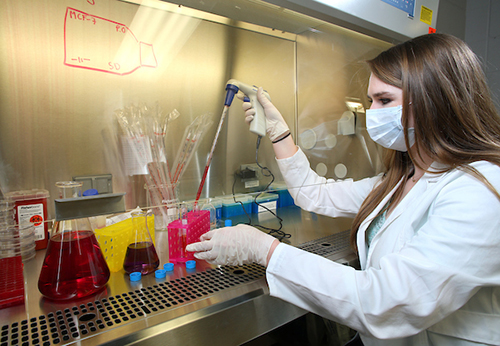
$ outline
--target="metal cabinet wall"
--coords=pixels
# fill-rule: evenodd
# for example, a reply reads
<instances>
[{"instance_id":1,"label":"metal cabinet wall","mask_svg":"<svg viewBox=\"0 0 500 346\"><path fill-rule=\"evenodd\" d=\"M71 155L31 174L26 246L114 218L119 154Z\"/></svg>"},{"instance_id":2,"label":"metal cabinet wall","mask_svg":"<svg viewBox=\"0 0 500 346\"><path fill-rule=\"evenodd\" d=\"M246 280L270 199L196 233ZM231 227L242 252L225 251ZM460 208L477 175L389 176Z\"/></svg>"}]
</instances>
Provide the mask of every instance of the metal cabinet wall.
<instances>
[{"instance_id":1,"label":"metal cabinet wall","mask_svg":"<svg viewBox=\"0 0 500 346\"><path fill-rule=\"evenodd\" d=\"M56 197L55 182L85 175L112 174L114 192L127 192L127 207L146 204L143 176L130 173L115 112L132 104L157 104L167 112L177 108L181 116L169 124L166 140L167 156L173 159L184 137L185 127L198 116L209 112L214 122L201 143L179 187L182 199L194 198L222 110L226 81L231 78L265 87L291 127L299 145L304 131L313 130L317 136L315 146L305 150L315 168L320 162L326 166L326 176L335 177L335 167L341 162L347 169L346 177L358 178L376 173L381 167L377 149L364 133L362 111L357 115L354 135L339 135L337 123L348 109L346 101L353 99L365 106L367 72L362 61L389 47L389 43L260 1L207 1L204 9L192 9L186 0L182 5L159 1L149 1L81 0L21 1L7 0L0 4L1 35L0 40L0 182L3 193L21 189L46 188ZM241 165L255 163L255 136L247 131L240 100L235 100L218 142L203 197L232 193L235 172ZM277 181L281 179L269 141L265 138L259 152L259 160L276 174ZM336 147L325 147L321 136L327 134L336 137ZM245 192L244 186L236 184L238 192ZM84 26L89 21L96 22L90 26ZM145 55L150 48L154 55ZM86 62L92 56L93 64Z\"/></svg>"}]
</instances>

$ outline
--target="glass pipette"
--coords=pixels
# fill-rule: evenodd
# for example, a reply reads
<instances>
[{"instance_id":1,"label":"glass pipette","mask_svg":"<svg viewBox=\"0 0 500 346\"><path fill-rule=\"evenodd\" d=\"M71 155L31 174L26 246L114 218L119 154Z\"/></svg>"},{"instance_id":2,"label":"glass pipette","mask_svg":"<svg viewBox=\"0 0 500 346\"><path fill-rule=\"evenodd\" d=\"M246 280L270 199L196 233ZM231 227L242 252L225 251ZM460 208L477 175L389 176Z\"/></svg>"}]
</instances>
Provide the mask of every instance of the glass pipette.
<instances>
[{"instance_id":1,"label":"glass pipette","mask_svg":"<svg viewBox=\"0 0 500 346\"><path fill-rule=\"evenodd\" d=\"M226 105L225 104L219 123L209 154L203 175L199 186L194 205L196 206L198 202L202 192L208 171L217 142L223 124L227 113L230 106Z\"/></svg>"}]
</instances>

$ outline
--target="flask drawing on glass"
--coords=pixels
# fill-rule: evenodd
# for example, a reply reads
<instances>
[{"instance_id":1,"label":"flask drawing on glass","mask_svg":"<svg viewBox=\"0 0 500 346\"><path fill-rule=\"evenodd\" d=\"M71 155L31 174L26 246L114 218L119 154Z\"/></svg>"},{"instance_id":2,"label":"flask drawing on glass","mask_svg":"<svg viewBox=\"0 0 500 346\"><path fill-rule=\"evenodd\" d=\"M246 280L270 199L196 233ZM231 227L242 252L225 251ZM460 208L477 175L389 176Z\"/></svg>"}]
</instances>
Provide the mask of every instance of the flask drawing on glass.
<instances>
[{"instance_id":1,"label":"flask drawing on glass","mask_svg":"<svg viewBox=\"0 0 500 346\"><path fill-rule=\"evenodd\" d=\"M124 24L67 7L64 23L64 62L66 66L121 75L128 75L143 67L156 68L158 65L152 45L138 40L130 29Z\"/></svg>"}]
</instances>

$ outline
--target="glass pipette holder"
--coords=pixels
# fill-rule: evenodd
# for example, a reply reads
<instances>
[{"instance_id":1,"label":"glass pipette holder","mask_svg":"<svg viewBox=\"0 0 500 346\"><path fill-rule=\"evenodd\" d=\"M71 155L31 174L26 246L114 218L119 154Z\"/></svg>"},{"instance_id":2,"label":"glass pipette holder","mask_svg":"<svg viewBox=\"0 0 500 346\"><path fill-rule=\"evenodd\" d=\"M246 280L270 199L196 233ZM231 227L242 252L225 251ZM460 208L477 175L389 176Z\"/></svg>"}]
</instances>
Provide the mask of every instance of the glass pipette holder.
<instances>
[{"instance_id":1,"label":"glass pipette holder","mask_svg":"<svg viewBox=\"0 0 500 346\"><path fill-rule=\"evenodd\" d=\"M156 186L158 185L150 185L146 184L145 187L147 194L147 203L148 207L153 213L155 217L155 231L166 231L169 223L173 221L177 218L179 201L177 197L177 187L173 184ZM162 191L166 191L170 193L168 199L162 198Z\"/></svg>"},{"instance_id":2,"label":"glass pipette holder","mask_svg":"<svg viewBox=\"0 0 500 346\"><path fill-rule=\"evenodd\" d=\"M199 237L210 230L210 212L207 210L194 210L187 213L184 218L171 222L168 226L169 259L172 263L183 263L189 260L195 259L193 253L185 251L185 247L189 244L199 241Z\"/></svg>"}]
</instances>

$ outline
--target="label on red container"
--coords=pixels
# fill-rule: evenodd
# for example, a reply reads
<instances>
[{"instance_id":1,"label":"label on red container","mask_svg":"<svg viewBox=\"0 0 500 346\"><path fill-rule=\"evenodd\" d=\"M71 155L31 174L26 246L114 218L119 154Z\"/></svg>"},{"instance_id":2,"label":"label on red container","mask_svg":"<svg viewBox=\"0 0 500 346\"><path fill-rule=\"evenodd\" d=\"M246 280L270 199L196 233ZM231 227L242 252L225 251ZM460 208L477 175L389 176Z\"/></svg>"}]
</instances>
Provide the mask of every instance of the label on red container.
<instances>
[{"instance_id":1,"label":"label on red container","mask_svg":"<svg viewBox=\"0 0 500 346\"><path fill-rule=\"evenodd\" d=\"M44 214L44 205L40 203L40 204L21 205L17 207L17 211L18 219L20 225L28 225L33 223L35 227L35 239L36 241L45 239Z\"/></svg>"}]
</instances>

